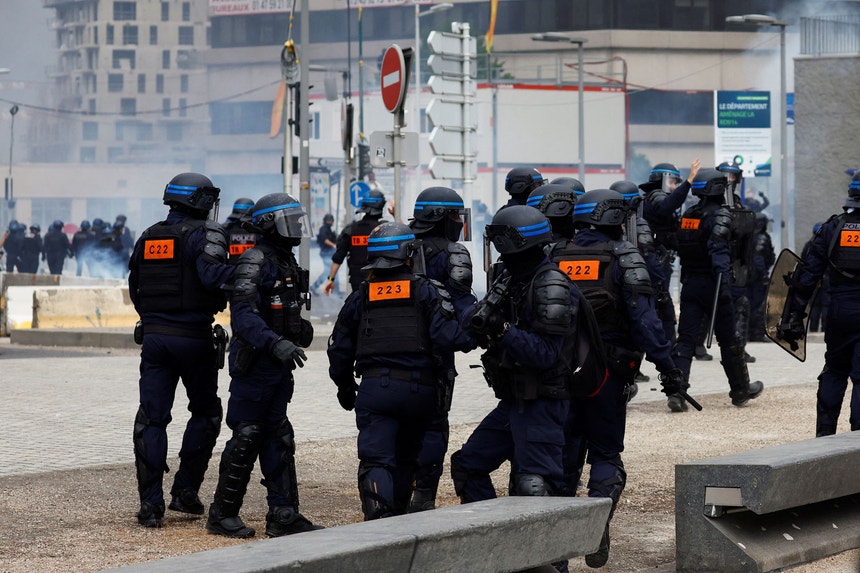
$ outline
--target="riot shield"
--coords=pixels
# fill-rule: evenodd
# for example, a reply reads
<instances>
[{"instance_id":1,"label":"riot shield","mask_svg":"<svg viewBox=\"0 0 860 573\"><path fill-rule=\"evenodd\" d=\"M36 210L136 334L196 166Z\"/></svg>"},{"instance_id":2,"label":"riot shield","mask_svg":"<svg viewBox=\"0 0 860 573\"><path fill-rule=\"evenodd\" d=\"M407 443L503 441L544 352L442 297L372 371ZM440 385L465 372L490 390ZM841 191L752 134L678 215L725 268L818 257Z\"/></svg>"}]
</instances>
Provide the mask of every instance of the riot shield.
<instances>
[{"instance_id":1,"label":"riot shield","mask_svg":"<svg viewBox=\"0 0 860 573\"><path fill-rule=\"evenodd\" d=\"M778 337L777 328L781 321L788 316L788 310L786 302L790 294L790 288L794 274L803 263L802 259L789 249L784 249L780 254L772 270L767 294L766 307L766 336L802 363L806 358L806 334L796 342L797 348L792 350L792 344ZM810 307L818 294L820 283L819 283L804 310L806 316L804 320L804 334L808 326L808 318Z\"/></svg>"}]
</instances>

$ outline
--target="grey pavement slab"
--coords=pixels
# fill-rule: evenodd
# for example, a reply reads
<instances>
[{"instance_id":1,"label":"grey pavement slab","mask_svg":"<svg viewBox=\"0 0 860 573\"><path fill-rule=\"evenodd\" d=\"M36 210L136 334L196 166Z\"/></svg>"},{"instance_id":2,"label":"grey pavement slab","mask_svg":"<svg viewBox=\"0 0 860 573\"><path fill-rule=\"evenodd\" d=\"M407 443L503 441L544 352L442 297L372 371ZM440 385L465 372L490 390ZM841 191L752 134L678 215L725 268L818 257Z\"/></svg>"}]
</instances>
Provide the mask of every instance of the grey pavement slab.
<instances>
[{"instance_id":1,"label":"grey pavement slab","mask_svg":"<svg viewBox=\"0 0 860 573\"><path fill-rule=\"evenodd\" d=\"M138 378L139 356L135 350L95 348L78 350L11 345L8 338L0 338L0 437L0 476L69 469L106 464L133 462L131 436L133 420L138 406ZM287 412L294 426L297 441L316 441L356 436L354 413L342 410L337 404L335 388L328 376L328 361L324 350L310 350L306 366L296 372L296 390ZM747 350L758 359L750 367L751 378L764 381L766 389L776 385L814 383L823 365L824 343L812 339L808 347L808 357L805 363L797 362L773 343L752 343ZM478 351L458 356L457 367L459 372L450 419L452 424L476 423L495 406L496 401L481 375ZM692 370L690 394L694 396L715 393L724 394L728 402L728 385L718 359L718 349L714 346L715 358L712 362L695 361ZM168 426L169 456L177 456L184 426L188 418L183 391L179 388L173 410L173 422ZM651 377L650 382L639 384L639 392L631 404L664 400L655 369L646 362L642 371ZM219 392L225 402L228 397L229 375L222 369L219 380ZM221 451L231 432L224 426L215 451ZM632 408L629 416L645 415Z\"/></svg>"}]
</instances>

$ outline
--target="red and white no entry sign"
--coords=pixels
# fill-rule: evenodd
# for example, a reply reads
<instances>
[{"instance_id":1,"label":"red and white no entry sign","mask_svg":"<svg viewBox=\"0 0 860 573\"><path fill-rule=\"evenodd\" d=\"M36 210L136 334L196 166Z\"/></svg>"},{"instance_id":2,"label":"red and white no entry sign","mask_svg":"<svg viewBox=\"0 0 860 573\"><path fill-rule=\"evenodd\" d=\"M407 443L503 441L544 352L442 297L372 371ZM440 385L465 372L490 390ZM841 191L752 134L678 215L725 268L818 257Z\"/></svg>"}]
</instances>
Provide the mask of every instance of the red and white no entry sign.
<instances>
[{"instance_id":1,"label":"red and white no entry sign","mask_svg":"<svg viewBox=\"0 0 860 573\"><path fill-rule=\"evenodd\" d=\"M405 97L407 83L406 66L404 55L402 50L397 44L393 44L385 51L382 62L381 71L381 92L384 105L389 112L396 113L401 106Z\"/></svg>"}]
</instances>

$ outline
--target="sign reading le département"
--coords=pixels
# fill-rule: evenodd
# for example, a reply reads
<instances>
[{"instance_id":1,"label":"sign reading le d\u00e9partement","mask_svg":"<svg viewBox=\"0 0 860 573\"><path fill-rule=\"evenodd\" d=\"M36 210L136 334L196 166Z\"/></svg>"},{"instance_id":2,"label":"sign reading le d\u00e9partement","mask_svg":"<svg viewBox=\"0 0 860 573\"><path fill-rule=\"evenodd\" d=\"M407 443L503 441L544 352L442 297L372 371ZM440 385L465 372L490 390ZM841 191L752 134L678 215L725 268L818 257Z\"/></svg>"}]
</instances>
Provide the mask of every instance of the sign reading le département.
<instances>
[{"instance_id":1,"label":"sign reading le d\u00e9partement","mask_svg":"<svg viewBox=\"0 0 860 573\"><path fill-rule=\"evenodd\" d=\"M743 168L743 177L769 176L771 171L772 141L770 91L717 91L715 99L715 164L732 160Z\"/></svg>"}]
</instances>

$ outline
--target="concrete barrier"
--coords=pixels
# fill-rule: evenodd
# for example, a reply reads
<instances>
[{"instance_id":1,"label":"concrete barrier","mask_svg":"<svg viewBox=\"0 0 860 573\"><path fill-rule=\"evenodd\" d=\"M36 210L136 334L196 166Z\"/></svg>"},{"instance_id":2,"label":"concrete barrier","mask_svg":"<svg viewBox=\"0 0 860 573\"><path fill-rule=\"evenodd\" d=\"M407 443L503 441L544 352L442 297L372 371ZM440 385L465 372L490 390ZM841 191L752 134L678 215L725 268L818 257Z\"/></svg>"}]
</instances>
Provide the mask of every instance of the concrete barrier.
<instances>
[{"instance_id":1,"label":"concrete barrier","mask_svg":"<svg viewBox=\"0 0 860 573\"><path fill-rule=\"evenodd\" d=\"M676 515L676 564L678 572L760 572L773 571L815 561L851 549L860 548L860 431L835 435L677 465L675 471Z\"/></svg>"},{"instance_id":2,"label":"concrete barrier","mask_svg":"<svg viewBox=\"0 0 860 573\"><path fill-rule=\"evenodd\" d=\"M468 573L519 571L596 551L611 507L610 499L594 498L529 497L505 497L496 499L260 541L121 568L117 570L129 573L179 573L223 571L234 573L272 573L299 571L306 573L349 573L369 571L411 573L470 572Z\"/></svg>"}]
</instances>

